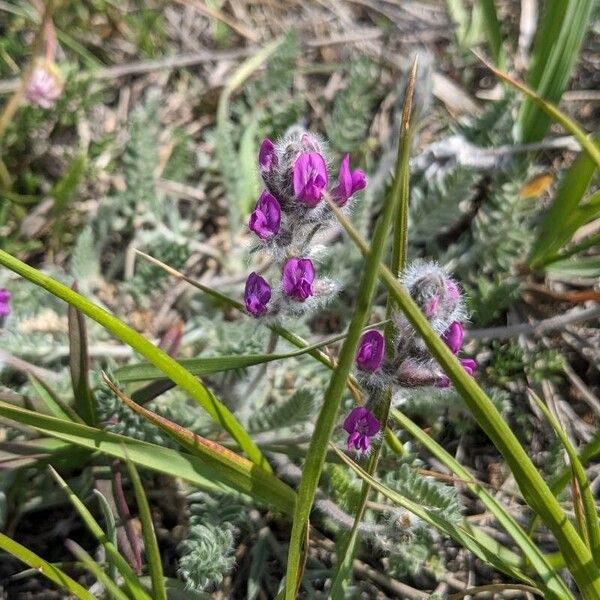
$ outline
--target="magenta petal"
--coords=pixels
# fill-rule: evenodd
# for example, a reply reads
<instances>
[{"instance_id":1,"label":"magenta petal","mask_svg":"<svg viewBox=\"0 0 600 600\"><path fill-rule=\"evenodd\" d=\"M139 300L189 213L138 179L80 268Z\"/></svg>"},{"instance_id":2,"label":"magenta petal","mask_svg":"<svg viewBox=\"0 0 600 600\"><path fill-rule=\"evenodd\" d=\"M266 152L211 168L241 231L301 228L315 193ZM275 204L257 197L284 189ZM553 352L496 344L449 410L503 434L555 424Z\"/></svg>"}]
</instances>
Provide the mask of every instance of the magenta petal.
<instances>
[{"instance_id":1,"label":"magenta petal","mask_svg":"<svg viewBox=\"0 0 600 600\"><path fill-rule=\"evenodd\" d=\"M455 355L461 349L464 337L464 329L461 323L455 321L450 325L446 331L442 336L442 339Z\"/></svg>"},{"instance_id":2,"label":"magenta petal","mask_svg":"<svg viewBox=\"0 0 600 600\"><path fill-rule=\"evenodd\" d=\"M368 450L370 446L370 441L369 437L365 435L361 435L358 440L357 449L358 449L364 453L366 453Z\"/></svg>"},{"instance_id":3,"label":"magenta petal","mask_svg":"<svg viewBox=\"0 0 600 600\"><path fill-rule=\"evenodd\" d=\"M352 172L352 183L351 194L354 194L359 191L365 188L367 183L366 177L363 171L359 169Z\"/></svg>"},{"instance_id":4,"label":"magenta petal","mask_svg":"<svg viewBox=\"0 0 600 600\"><path fill-rule=\"evenodd\" d=\"M349 433L353 432L356 428L359 421L365 417L365 415L371 413L366 407L362 406L358 406L353 409L348 415L345 420L343 424L343 428Z\"/></svg>"},{"instance_id":5,"label":"magenta petal","mask_svg":"<svg viewBox=\"0 0 600 600\"><path fill-rule=\"evenodd\" d=\"M249 219L249 228L262 239L266 239L275 235L279 232L281 221L281 209L278 201L271 193L266 190L262 192L257 202L254 210Z\"/></svg>"},{"instance_id":6,"label":"magenta petal","mask_svg":"<svg viewBox=\"0 0 600 600\"><path fill-rule=\"evenodd\" d=\"M478 364L476 360L472 359L460 359L460 362L464 369L469 375L473 376Z\"/></svg>"},{"instance_id":7,"label":"magenta petal","mask_svg":"<svg viewBox=\"0 0 600 600\"><path fill-rule=\"evenodd\" d=\"M338 206L343 207L352 195L366 187L366 178L364 172L359 169L352 172L350 168L350 157L347 153L341 161L339 170L338 183L332 190L332 197Z\"/></svg>"},{"instance_id":8,"label":"magenta petal","mask_svg":"<svg viewBox=\"0 0 600 600\"><path fill-rule=\"evenodd\" d=\"M376 418L374 414L369 411L365 418L365 430L367 435L371 437L375 436L381 430L380 421Z\"/></svg>"},{"instance_id":9,"label":"magenta petal","mask_svg":"<svg viewBox=\"0 0 600 600\"><path fill-rule=\"evenodd\" d=\"M293 173L293 185L294 193L297 199L308 206L313 207L317 205L321 199L328 182L327 168L323 157L318 152L300 153L294 162Z\"/></svg>"},{"instance_id":10,"label":"magenta petal","mask_svg":"<svg viewBox=\"0 0 600 600\"><path fill-rule=\"evenodd\" d=\"M361 435L358 431L353 431L349 436L347 442L347 446L349 451L351 451L353 447L357 448L357 443Z\"/></svg>"}]
</instances>

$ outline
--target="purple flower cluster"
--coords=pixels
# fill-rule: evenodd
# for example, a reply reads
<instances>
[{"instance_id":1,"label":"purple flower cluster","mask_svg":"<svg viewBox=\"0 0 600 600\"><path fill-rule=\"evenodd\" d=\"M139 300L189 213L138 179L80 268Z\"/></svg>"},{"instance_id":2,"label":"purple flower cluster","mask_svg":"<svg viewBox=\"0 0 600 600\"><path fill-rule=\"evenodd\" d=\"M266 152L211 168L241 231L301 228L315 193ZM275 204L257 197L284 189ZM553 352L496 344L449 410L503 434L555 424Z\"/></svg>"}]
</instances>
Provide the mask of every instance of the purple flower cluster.
<instances>
[{"instance_id":1,"label":"purple flower cluster","mask_svg":"<svg viewBox=\"0 0 600 600\"><path fill-rule=\"evenodd\" d=\"M254 273L249 276L245 291L245 302L248 312L256 317L279 312L286 306L295 311L311 297L329 292L327 285L316 286L316 270L311 255L310 241L319 228L325 226L331 219L324 198L328 194L339 207L346 206L355 194L366 187L366 178L363 170L350 170L350 158L348 154L341 160L337 184L328 192L329 180L328 166L323 142L308 132L300 131L291 134L277 144L266 138L260 146L258 157L259 170L266 188L262 191L250 216L248 224L250 230L257 236L261 248L270 252L274 263L280 264L281 276L281 287L275 294L267 280Z\"/></svg>"},{"instance_id":2,"label":"purple flower cluster","mask_svg":"<svg viewBox=\"0 0 600 600\"><path fill-rule=\"evenodd\" d=\"M367 391L391 385L393 397L403 396L402 390L424 386L449 387L450 381L430 354L427 348L403 313L392 313L395 332L392 345L386 353L386 340L378 330L367 330L360 339L355 360L359 377ZM462 348L464 339L464 328L462 322L466 316L462 295L459 287L442 268L433 263L417 262L408 266L400 280L428 320L430 324L454 354L458 355ZM348 446L364 452L368 449L370 437L380 431L380 426L375 416L366 408L361 407L350 412L343 426L349 435ZM473 376L478 363L472 358L459 358L460 363L469 375Z\"/></svg>"}]
</instances>

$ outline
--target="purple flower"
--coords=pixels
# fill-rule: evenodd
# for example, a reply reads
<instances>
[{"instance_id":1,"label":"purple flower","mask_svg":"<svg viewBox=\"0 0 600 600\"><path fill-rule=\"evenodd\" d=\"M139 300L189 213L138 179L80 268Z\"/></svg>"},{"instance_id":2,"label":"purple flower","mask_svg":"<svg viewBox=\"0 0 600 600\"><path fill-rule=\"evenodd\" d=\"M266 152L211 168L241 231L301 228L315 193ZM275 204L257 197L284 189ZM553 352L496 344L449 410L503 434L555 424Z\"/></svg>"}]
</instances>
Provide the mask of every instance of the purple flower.
<instances>
[{"instance_id":1,"label":"purple flower","mask_svg":"<svg viewBox=\"0 0 600 600\"><path fill-rule=\"evenodd\" d=\"M359 369L365 371L374 372L379 368L383 360L385 349L385 340L383 335L377 330L369 330L363 334L360 340L356 357L356 362Z\"/></svg>"},{"instance_id":2,"label":"purple flower","mask_svg":"<svg viewBox=\"0 0 600 600\"><path fill-rule=\"evenodd\" d=\"M307 258L291 258L284 264L282 283L284 293L288 296L293 297L302 302L314 294L312 285L315 278L315 271L314 266L311 260Z\"/></svg>"},{"instance_id":3,"label":"purple flower","mask_svg":"<svg viewBox=\"0 0 600 600\"><path fill-rule=\"evenodd\" d=\"M60 95L62 90L62 85L58 70L54 64L48 61L44 61L34 68L27 82L25 90L25 95L27 99L31 104L35 104L45 109L52 107Z\"/></svg>"},{"instance_id":4,"label":"purple flower","mask_svg":"<svg viewBox=\"0 0 600 600\"><path fill-rule=\"evenodd\" d=\"M260 238L264 240L275 235L279 232L281 221L281 211L279 203L275 197L265 189L261 194L251 215L249 221L249 228Z\"/></svg>"},{"instance_id":5,"label":"purple flower","mask_svg":"<svg viewBox=\"0 0 600 600\"><path fill-rule=\"evenodd\" d=\"M454 354L457 354L462 346L463 341L464 337L464 329L461 323L455 320L442 335L442 339Z\"/></svg>"},{"instance_id":6,"label":"purple flower","mask_svg":"<svg viewBox=\"0 0 600 600\"><path fill-rule=\"evenodd\" d=\"M255 317L263 316L267 311L267 305L271 297L271 289L267 281L255 272L252 272L248 277L246 282L244 295L246 310Z\"/></svg>"},{"instance_id":7,"label":"purple flower","mask_svg":"<svg viewBox=\"0 0 600 600\"><path fill-rule=\"evenodd\" d=\"M270 172L278 165L278 159L275 147L271 139L265 138L261 144L259 151L259 165L261 173L265 174Z\"/></svg>"},{"instance_id":8,"label":"purple flower","mask_svg":"<svg viewBox=\"0 0 600 600\"><path fill-rule=\"evenodd\" d=\"M477 361L473 359L458 359L461 365L467 373L469 375L473 377L474 376L474 372L477 366ZM450 385L450 380L446 375L442 375L436 386L442 388L448 388Z\"/></svg>"},{"instance_id":9,"label":"purple flower","mask_svg":"<svg viewBox=\"0 0 600 600\"><path fill-rule=\"evenodd\" d=\"M325 161L322 155L316 152L299 154L293 166L293 187L296 198L301 202L312 208L318 204L328 183L328 176Z\"/></svg>"},{"instance_id":10,"label":"purple flower","mask_svg":"<svg viewBox=\"0 0 600 600\"><path fill-rule=\"evenodd\" d=\"M349 435L347 442L348 451L351 451L353 447L358 451L364 454L369 450L371 438L379 433L381 428L379 420L365 406L360 406L353 409L346 418L343 424L343 428Z\"/></svg>"},{"instance_id":11,"label":"purple flower","mask_svg":"<svg viewBox=\"0 0 600 600\"><path fill-rule=\"evenodd\" d=\"M343 207L352 195L366 187L366 178L364 172L359 169L351 171L349 165L350 161L350 157L347 153L341 161L337 186L332 189L332 196L334 200L339 207Z\"/></svg>"},{"instance_id":12,"label":"purple flower","mask_svg":"<svg viewBox=\"0 0 600 600\"><path fill-rule=\"evenodd\" d=\"M3 288L0 288L0 317L7 317L10 313L10 299L11 295L9 291Z\"/></svg>"}]
</instances>

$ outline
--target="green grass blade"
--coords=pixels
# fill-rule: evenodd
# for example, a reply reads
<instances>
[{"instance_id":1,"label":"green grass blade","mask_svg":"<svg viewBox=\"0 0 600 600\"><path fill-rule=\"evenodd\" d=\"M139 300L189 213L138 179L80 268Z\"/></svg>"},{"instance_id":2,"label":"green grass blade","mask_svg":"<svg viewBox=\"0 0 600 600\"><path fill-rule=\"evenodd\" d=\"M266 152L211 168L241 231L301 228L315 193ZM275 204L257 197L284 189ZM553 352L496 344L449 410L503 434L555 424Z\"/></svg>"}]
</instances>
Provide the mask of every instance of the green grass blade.
<instances>
[{"instance_id":1,"label":"green grass blade","mask_svg":"<svg viewBox=\"0 0 600 600\"><path fill-rule=\"evenodd\" d=\"M204 490L212 492L227 492L236 491L264 503L271 504L284 514L292 515L295 497L293 490L280 482L273 485L278 479L265 479L266 473L256 466L250 475L243 476L240 468L231 474L219 460L208 461L189 454L124 436L103 431L88 426L62 420L11 405L5 402L0 402L0 416L28 425L45 434L112 457L125 460L129 457L137 466L182 479ZM269 495L264 498L256 492L254 476L255 471L270 487Z\"/></svg>"},{"instance_id":2,"label":"green grass blade","mask_svg":"<svg viewBox=\"0 0 600 600\"><path fill-rule=\"evenodd\" d=\"M539 396L529 389L529 393L554 430L565 449L569 459L574 476L577 481L582 499L585 518L585 525L591 552L597 563L600 563L600 524L595 503L594 495L584 468L580 461L576 450L565 433L557 419Z\"/></svg>"},{"instance_id":3,"label":"green grass blade","mask_svg":"<svg viewBox=\"0 0 600 600\"><path fill-rule=\"evenodd\" d=\"M506 561L502 561L503 553L502 547L486 534L475 536L462 525L449 522L434 512L429 512L420 505L404 497L397 492L380 483L344 453L332 445L332 447L343 462L347 464L360 477L371 486L393 502L414 514L422 520L456 541L482 560L492 565L499 570L529 584L534 583L518 569L512 566Z\"/></svg>"},{"instance_id":4,"label":"green grass blade","mask_svg":"<svg viewBox=\"0 0 600 600\"><path fill-rule=\"evenodd\" d=\"M127 465L134 490L141 524L148 566L152 584L152 592L154 600L167 600L167 595L161 557L155 532L151 511L139 474L133 463L127 459Z\"/></svg>"},{"instance_id":5,"label":"green grass blade","mask_svg":"<svg viewBox=\"0 0 600 600\"><path fill-rule=\"evenodd\" d=\"M292 489L277 478L271 473L265 471L247 459L216 443L190 431L134 402L120 390L104 375L104 380L116 396L132 410L142 416L165 432L183 446L192 454L197 455L208 465L212 466L226 483L246 493L251 490L255 497L274 506L293 506L295 495Z\"/></svg>"},{"instance_id":6,"label":"green grass blade","mask_svg":"<svg viewBox=\"0 0 600 600\"><path fill-rule=\"evenodd\" d=\"M188 393L216 422L221 424L224 428L247 454L250 459L267 471L273 470L247 432L227 407L222 404L209 389L168 355L127 325L106 311L67 287L1 250L0 251L0 264L50 292L97 322L112 334L131 347L164 372L166 376Z\"/></svg>"},{"instance_id":7,"label":"green grass blade","mask_svg":"<svg viewBox=\"0 0 600 600\"><path fill-rule=\"evenodd\" d=\"M411 119L411 111L417 65L417 60L415 60L407 83L400 132L400 136L394 180L390 193L397 198L390 268L392 272L398 273L403 270L407 258L408 238L409 180L410 176L409 162L412 138ZM340 545L341 550L338 554L340 558L334 576L329 598L343 597L351 571L358 537L358 529L363 518L370 490L369 482L363 481L361 495L352 511L355 515L352 528L342 539ZM395 307L393 298L388 294L386 313L388 321L385 330L386 349L389 355L395 333L390 317ZM383 390L381 400L376 408L376 415L381 423L387 423L392 395L391 389ZM375 474L384 439L375 442L366 471L371 475Z\"/></svg>"},{"instance_id":8,"label":"green grass blade","mask_svg":"<svg viewBox=\"0 0 600 600\"><path fill-rule=\"evenodd\" d=\"M558 104L568 84L574 67L579 57L583 41L589 26L595 0L553 0L542 4L544 8L532 52L532 64L527 80L528 85L541 97L550 102ZM523 102L517 120L519 141L526 143L538 141L547 133L550 120L538 103L530 97Z\"/></svg>"},{"instance_id":9,"label":"green grass blade","mask_svg":"<svg viewBox=\"0 0 600 600\"><path fill-rule=\"evenodd\" d=\"M25 547L0 532L0 548L7 552L29 566L37 572L43 575L63 589L81 600L97 600L97 598L90 593L78 583L61 570L46 561Z\"/></svg>"},{"instance_id":10,"label":"green grass blade","mask_svg":"<svg viewBox=\"0 0 600 600\"><path fill-rule=\"evenodd\" d=\"M50 414L63 419L71 420L75 422L83 423L83 421L72 408L61 400L46 383L37 378L36 376L30 373L29 377L31 384L38 396L44 403Z\"/></svg>"},{"instance_id":11,"label":"green grass blade","mask_svg":"<svg viewBox=\"0 0 600 600\"><path fill-rule=\"evenodd\" d=\"M72 540L66 540L65 544L68 550L92 573L114 600L129 600L129 598L105 572L102 568L82 547Z\"/></svg>"},{"instance_id":12,"label":"green grass blade","mask_svg":"<svg viewBox=\"0 0 600 600\"><path fill-rule=\"evenodd\" d=\"M117 529L114 515L106 498L98 489L94 489L93 492L98 501L104 518L108 539L112 542L115 547L117 547ZM116 568L113 562L109 558L108 563L108 574L109 578L115 580L116 578Z\"/></svg>"},{"instance_id":13,"label":"green grass blade","mask_svg":"<svg viewBox=\"0 0 600 600\"><path fill-rule=\"evenodd\" d=\"M501 27L494 0L479 0L479 4L482 12L485 31L492 56L497 64L503 66L505 63L505 56L503 47Z\"/></svg>"},{"instance_id":14,"label":"green grass blade","mask_svg":"<svg viewBox=\"0 0 600 600\"><path fill-rule=\"evenodd\" d=\"M86 423L93 426L96 422L96 411L95 400L89 382L89 359L86 328L83 314L71 305L68 306L69 361L75 408L77 412ZM73 291L78 292L76 283L73 287Z\"/></svg>"},{"instance_id":15,"label":"green grass blade","mask_svg":"<svg viewBox=\"0 0 600 600\"><path fill-rule=\"evenodd\" d=\"M588 153L582 152L566 173L562 180L555 197L545 215L530 254L529 261L532 268L537 269L544 265L548 258L558 252L562 245L570 240L575 231L567 229L563 226L580 205L596 171L597 166ZM600 148L600 133L596 133L592 140L595 145Z\"/></svg>"},{"instance_id":16,"label":"green grass blade","mask_svg":"<svg viewBox=\"0 0 600 600\"><path fill-rule=\"evenodd\" d=\"M329 383L309 447L300 483L289 548L286 576L285 600L293 600L296 596L300 585L306 550L308 523L310 513L326 456L328 443L334 428L337 415L353 362L361 333L368 317L378 280L378 266L384 255L390 228L399 200L399 194L392 194L387 198L373 236L372 250L364 261L361 280L358 290L356 307L349 327L348 334L341 348L337 364ZM403 127L408 128L408 122L404 121ZM400 172L395 175L400 180ZM334 206L334 202L329 202L329 206Z\"/></svg>"},{"instance_id":17,"label":"green grass blade","mask_svg":"<svg viewBox=\"0 0 600 600\"><path fill-rule=\"evenodd\" d=\"M590 552L526 452L507 423L503 419L491 400L479 386L474 379L467 375L455 356L431 328L427 320L415 303L389 270L381 263L380 272L383 281L411 324L423 340L431 354L436 359L465 401L471 413L505 459L527 503L543 520L555 536L567 564L585 600L600 596L600 572L595 566ZM353 240L366 256L372 256L369 248L348 219L336 207L332 207L338 219Z\"/></svg>"},{"instance_id":18,"label":"green grass blade","mask_svg":"<svg viewBox=\"0 0 600 600\"><path fill-rule=\"evenodd\" d=\"M543 553L535 544L526 532L494 496L488 492L486 488L474 479L470 472L458 462L455 458L404 414L394 408L390 414L397 424L423 445L428 451L456 476L460 478L470 490L494 516L498 522L512 538L517 546L521 549L523 555L539 575L548 598L561 599L567 598L573 599L572 595L557 571L550 564Z\"/></svg>"},{"instance_id":19,"label":"green grass blade","mask_svg":"<svg viewBox=\"0 0 600 600\"><path fill-rule=\"evenodd\" d=\"M179 364L194 375L208 375L225 371L243 368L285 359L298 357L342 340L347 336L342 334L292 352L273 354L236 355L213 357L202 357L180 360ZM145 381L149 380L164 379L164 373L152 365L145 363L123 366L114 372L116 379L123 383Z\"/></svg>"},{"instance_id":20,"label":"green grass blade","mask_svg":"<svg viewBox=\"0 0 600 600\"><path fill-rule=\"evenodd\" d=\"M153 600L140 583L137 576L131 567L119 552L117 548L107 536L86 506L72 490L56 470L49 466L50 472L58 484L68 497L70 501L79 514L88 529L93 536L104 548L107 554L114 563L119 572L123 577L130 592L135 600Z\"/></svg>"},{"instance_id":21,"label":"green grass blade","mask_svg":"<svg viewBox=\"0 0 600 600\"><path fill-rule=\"evenodd\" d=\"M579 125L562 111L551 103L538 96L534 91L527 86L496 67L477 54L476 54L481 61L498 77L523 93L544 111L550 118L558 123L567 131L574 136L596 164L600 167L600 149Z\"/></svg>"}]
</instances>

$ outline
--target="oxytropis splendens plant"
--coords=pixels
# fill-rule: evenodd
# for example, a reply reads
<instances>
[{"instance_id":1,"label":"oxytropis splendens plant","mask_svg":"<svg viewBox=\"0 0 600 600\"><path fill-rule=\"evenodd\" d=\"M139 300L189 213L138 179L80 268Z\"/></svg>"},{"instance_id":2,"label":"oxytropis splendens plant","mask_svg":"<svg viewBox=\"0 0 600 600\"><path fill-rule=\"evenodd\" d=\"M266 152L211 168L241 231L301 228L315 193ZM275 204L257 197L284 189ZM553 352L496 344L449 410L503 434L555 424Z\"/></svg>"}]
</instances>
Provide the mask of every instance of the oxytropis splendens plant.
<instances>
[{"instance_id":1,"label":"oxytropis splendens plant","mask_svg":"<svg viewBox=\"0 0 600 600\"><path fill-rule=\"evenodd\" d=\"M340 163L337 183L330 185L329 164L324 141L314 134L297 129L275 144L267 138L261 143L258 160L260 172L265 186L249 219L249 228L256 235L257 243L253 250L267 253L280 274L277 281L271 281L254 271L248 276L245 288L245 307L250 314L273 323L290 316L298 316L315 310L330 299L338 287L335 281L319 275L317 259L326 250L312 243L315 233L334 224L335 218L325 200L326 195L340 208L347 209L358 192L366 187L366 177L362 170L351 170L349 154ZM346 418L342 426L348 434L347 448L363 454L368 452L373 437L381 432L381 424L368 406L381 397L380 389L391 387L394 398L402 398L403 391L422 386L449 387L449 381L410 324L401 312L394 312L391 317L394 327L393 348L387 350L384 335L375 329L365 332L360 341L356 357L357 377L369 395L367 405L354 408ZM421 261L411 264L400 276L401 281L436 331L456 355L461 351L464 334L463 325L466 313L460 289L442 268L435 264ZM467 372L472 375L477 363L469 358L460 361Z\"/></svg>"}]
</instances>

